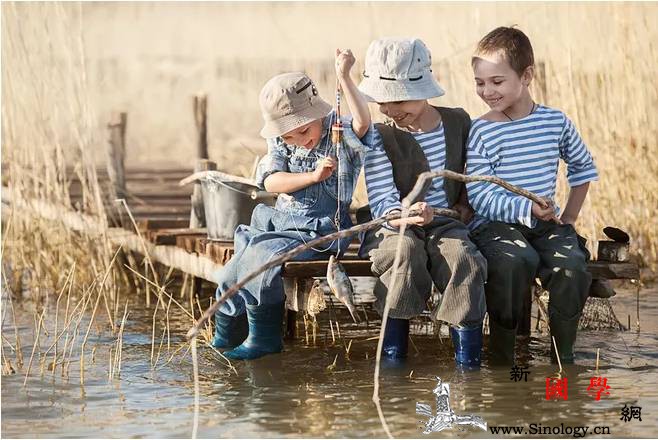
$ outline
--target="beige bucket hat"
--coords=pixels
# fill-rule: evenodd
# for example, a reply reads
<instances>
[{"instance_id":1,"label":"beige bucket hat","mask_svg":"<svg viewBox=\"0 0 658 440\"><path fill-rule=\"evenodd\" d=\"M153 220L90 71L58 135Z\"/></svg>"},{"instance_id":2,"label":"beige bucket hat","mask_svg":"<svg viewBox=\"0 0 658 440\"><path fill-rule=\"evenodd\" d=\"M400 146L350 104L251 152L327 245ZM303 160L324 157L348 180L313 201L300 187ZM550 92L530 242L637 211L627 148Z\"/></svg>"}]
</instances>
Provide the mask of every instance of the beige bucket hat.
<instances>
[{"instance_id":1,"label":"beige bucket hat","mask_svg":"<svg viewBox=\"0 0 658 440\"><path fill-rule=\"evenodd\" d=\"M333 108L319 96L316 86L306 74L299 72L278 75L269 80L261 91L259 99L261 111L265 124L260 133L262 137L267 138L280 136L308 123L327 116Z\"/></svg>"},{"instance_id":2,"label":"beige bucket hat","mask_svg":"<svg viewBox=\"0 0 658 440\"><path fill-rule=\"evenodd\" d=\"M374 102L389 102L427 99L444 95L445 93L432 74L431 67L431 53L420 39L402 38L383 38L373 41L366 52L364 78L358 87L368 100Z\"/></svg>"}]
</instances>

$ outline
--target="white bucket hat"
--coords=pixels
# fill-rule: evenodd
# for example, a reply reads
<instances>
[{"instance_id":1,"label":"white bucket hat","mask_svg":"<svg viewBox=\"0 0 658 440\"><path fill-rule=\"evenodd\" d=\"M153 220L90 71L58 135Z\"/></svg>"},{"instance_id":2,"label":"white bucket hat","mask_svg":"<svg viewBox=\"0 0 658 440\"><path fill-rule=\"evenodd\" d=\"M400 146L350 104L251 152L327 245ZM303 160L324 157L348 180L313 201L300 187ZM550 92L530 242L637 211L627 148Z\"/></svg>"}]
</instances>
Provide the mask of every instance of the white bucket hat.
<instances>
[{"instance_id":1,"label":"white bucket hat","mask_svg":"<svg viewBox=\"0 0 658 440\"><path fill-rule=\"evenodd\" d=\"M314 84L306 74L299 72L278 75L269 80L261 91L259 99L261 111L265 124L260 133L262 137L267 138L280 136L308 123L326 116L331 112L332 107L320 97Z\"/></svg>"},{"instance_id":2,"label":"white bucket hat","mask_svg":"<svg viewBox=\"0 0 658 440\"><path fill-rule=\"evenodd\" d=\"M444 95L444 91L433 76L431 69L431 53L420 39L400 38L384 38L373 41L366 52L364 78L358 87L370 102L389 102L427 99Z\"/></svg>"}]
</instances>

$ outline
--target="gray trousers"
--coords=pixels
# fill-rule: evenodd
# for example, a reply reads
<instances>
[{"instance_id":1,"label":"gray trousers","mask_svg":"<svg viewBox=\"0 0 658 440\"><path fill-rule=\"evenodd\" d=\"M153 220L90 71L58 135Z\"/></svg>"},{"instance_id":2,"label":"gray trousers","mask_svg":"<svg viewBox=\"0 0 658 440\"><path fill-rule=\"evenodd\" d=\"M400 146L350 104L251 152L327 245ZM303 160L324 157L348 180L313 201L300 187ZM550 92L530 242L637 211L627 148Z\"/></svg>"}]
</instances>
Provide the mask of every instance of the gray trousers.
<instances>
[{"instance_id":1,"label":"gray trousers","mask_svg":"<svg viewBox=\"0 0 658 440\"><path fill-rule=\"evenodd\" d=\"M439 217L425 227L414 226L406 229L402 242L400 263L395 282L396 286L395 290L391 290L393 279L393 264L400 232L382 228L370 231L365 236L360 253L363 257L368 256L372 263L372 272L379 277L375 285L374 292L376 299L374 306L381 316L388 296L391 306L389 316L395 318L408 319L418 315L426 309L433 282L442 296L441 304L433 313L435 318L458 327L472 326L481 324L486 310L484 287L487 270L487 264L485 259L470 240L466 226L459 221L446 217Z\"/></svg>"}]
</instances>

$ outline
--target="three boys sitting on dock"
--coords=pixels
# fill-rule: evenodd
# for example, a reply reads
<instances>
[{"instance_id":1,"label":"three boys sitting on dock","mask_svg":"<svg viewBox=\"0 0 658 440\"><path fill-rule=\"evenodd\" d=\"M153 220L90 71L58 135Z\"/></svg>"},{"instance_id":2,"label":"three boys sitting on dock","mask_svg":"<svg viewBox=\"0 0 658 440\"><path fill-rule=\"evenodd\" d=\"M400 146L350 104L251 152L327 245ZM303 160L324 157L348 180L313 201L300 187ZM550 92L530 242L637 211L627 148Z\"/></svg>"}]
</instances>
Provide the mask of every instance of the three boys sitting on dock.
<instances>
[{"instance_id":1,"label":"three boys sitting on dock","mask_svg":"<svg viewBox=\"0 0 658 440\"><path fill-rule=\"evenodd\" d=\"M385 330L383 356L395 359L406 357L410 318L423 312L434 285L443 296L433 317L449 323L457 365L478 368L481 358L483 317L488 310L491 334L489 352L491 360L513 364L515 335L523 301L537 275L549 293L549 323L562 363L571 363L578 321L592 281L585 264L589 256L573 227L586 195L589 183L598 177L593 161L571 121L562 112L534 103L528 89L535 71L531 44L525 34L514 28L497 28L481 40L472 62L478 94L492 110L472 122L464 109L431 106L427 100L445 94L432 75L430 52L419 39L390 38L373 41L366 54L364 78L357 90L348 73L355 59L348 51L337 54L337 74L354 119L344 119L344 146L337 157L329 138L336 113L319 96L311 80L303 74L284 74L271 79L261 91L261 107L266 124L261 133L268 141L268 157L259 174L259 183L268 191L290 194L278 198L275 209L260 205L254 210L250 226L240 225L235 234L235 256L218 275L218 296L248 271L307 241L337 231L333 219L339 211L339 227L350 227L348 211L360 168L363 162L372 217L380 217L401 208L401 203L422 171L445 169L467 174L497 176L546 199L544 204L534 203L493 184L480 182L465 185L438 177L412 206L422 214L392 222L365 235L360 254L370 257L373 273L379 277L375 289L375 308L381 315L388 300L390 311ZM214 347L232 349L224 354L231 359L251 359L282 350L281 327L284 294L280 267L263 272L217 311ZM565 160L571 192L561 218L554 202L559 159ZM312 249L296 257L300 260L321 259L348 247L349 239L322 249ZM375 103L391 123L372 126L365 98ZM402 240L401 263L397 274L392 274L401 223L407 226ZM459 214L459 219L432 213L434 208L454 208Z\"/></svg>"}]
</instances>

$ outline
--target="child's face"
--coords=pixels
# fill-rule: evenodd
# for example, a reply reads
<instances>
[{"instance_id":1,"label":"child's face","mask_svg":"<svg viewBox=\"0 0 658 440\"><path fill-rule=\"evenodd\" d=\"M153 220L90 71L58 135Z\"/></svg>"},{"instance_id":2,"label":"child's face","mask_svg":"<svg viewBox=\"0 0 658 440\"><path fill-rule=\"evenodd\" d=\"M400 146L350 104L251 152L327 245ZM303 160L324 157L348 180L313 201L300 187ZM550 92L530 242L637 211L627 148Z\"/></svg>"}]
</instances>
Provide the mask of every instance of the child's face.
<instances>
[{"instance_id":1,"label":"child's face","mask_svg":"<svg viewBox=\"0 0 658 440\"><path fill-rule=\"evenodd\" d=\"M479 56L474 59L473 66L477 94L492 110L503 111L511 107L520 100L528 86L532 77L532 67L527 68L521 77L512 68L503 54L499 53L483 56Z\"/></svg>"},{"instance_id":2,"label":"child's face","mask_svg":"<svg viewBox=\"0 0 658 440\"><path fill-rule=\"evenodd\" d=\"M282 135L282 139L289 145L293 145L310 150L317 146L321 138L322 130L322 119L317 119L296 129Z\"/></svg>"},{"instance_id":3,"label":"child's face","mask_svg":"<svg viewBox=\"0 0 658 440\"><path fill-rule=\"evenodd\" d=\"M398 127L405 128L416 123L421 115L425 110L426 104L426 100L412 100L410 101L400 101L394 102L378 103L380 112L392 119Z\"/></svg>"}]
</instances>

